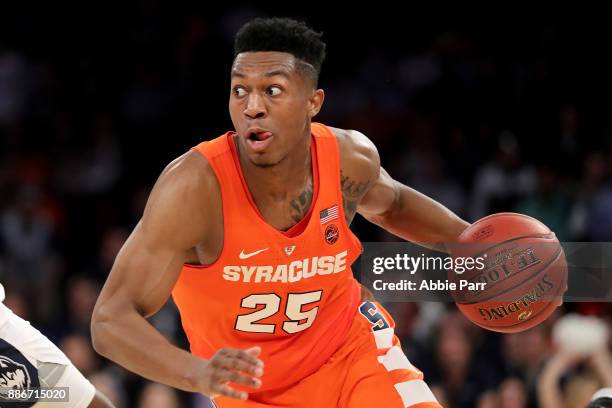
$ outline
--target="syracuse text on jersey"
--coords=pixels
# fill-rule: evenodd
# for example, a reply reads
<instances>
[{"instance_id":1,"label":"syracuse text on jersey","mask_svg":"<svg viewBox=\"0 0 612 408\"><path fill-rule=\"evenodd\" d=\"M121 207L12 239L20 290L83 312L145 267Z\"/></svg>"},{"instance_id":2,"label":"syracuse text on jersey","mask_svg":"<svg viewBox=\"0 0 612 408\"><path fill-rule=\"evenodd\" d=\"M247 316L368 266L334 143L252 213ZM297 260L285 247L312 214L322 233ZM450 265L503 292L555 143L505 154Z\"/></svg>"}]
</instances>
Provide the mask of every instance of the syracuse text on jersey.
<instances>
[{"instance_id":1,"label":"syracuse text on jersey","mask_svg":"<svg viewBox=\"0 0 612 408\"><path fill-rule=\"evenodd\" d=\"M339 273L347 269L346 263L347 251L345 250L333 256L317 256L293 261L287 264L247 266L243 265L228 265L223 267L223 278L229 281L235 281L258 283L279 282L284 283L291 282L296 282L305 279L311 278L317 275L326 275Z\"/></svg>"}]
</instances>

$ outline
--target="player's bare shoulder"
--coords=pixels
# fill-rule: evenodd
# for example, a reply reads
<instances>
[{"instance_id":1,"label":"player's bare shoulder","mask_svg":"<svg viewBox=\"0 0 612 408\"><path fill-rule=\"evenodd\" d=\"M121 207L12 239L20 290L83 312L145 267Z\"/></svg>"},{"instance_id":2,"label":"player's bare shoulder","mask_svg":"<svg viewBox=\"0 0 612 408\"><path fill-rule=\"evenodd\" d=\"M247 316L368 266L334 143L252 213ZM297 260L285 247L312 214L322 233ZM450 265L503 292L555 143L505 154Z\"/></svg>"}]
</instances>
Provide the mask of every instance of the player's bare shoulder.
<instances>
[{"instance_id":1,"label":"player's bare shoulder","mask_svg":"<svg viewBox=\"0 0 612 408\"><path fill-rule=\"evenodd\" d=\"M190 150L172 161L166 166L159 177L151 194L151 198L156 198L161 195L168 203L177 202L193 210L197 213L208 211L208 207L215 195L220 197L220 190L218 182L213 170L206 158L194 150Z\"/></svg>"},{"instance_id":2,"label":"player's bare shoulder","mask_svg":"<svg viewBox=\"0 0 612 408\"><path fill-rule=\"evenodd\" d=\"M186 193L190 193L195 194L194 199L204 199L211 194L220 193L218 182L215 174L207 159L195 150L189 150L169 163L162 172L156 184L165 188L175 189L177 191L182 190Z\"/></svg>"},{"instance_id":3,"label":"player's bare shoulder","mask_svg":"<svg viewBox=\"0 0 612 408\"><path fill-rule=\"evenodd\" d=\"M351 222L354 216L360 201L370 188L376 181L380 172L380 159L375 145L363 134L355 130L349 130L329 127L336 136L339 148L341 167L341 184L344 202L344 209L347 222Z\"/></svg>"},{"instance_id":4,"label":"player's bare shoulder","mask_svg":"<svg viewBox=\"0 0 612 408\"><path fill-rule=\"evenodd\" d=\"M154 229L162 236L166 233L172 233L171 237L196 244L201 242L208 236L214 235L214 231L217 226L216 218L222 217L220 188L214 171L206 159L196 151L190 150L169 163L161 173L152 190L143 215L142 223L145 228ZM179 232L182 238L175 235Z\"/></svg>"}]
</instances>

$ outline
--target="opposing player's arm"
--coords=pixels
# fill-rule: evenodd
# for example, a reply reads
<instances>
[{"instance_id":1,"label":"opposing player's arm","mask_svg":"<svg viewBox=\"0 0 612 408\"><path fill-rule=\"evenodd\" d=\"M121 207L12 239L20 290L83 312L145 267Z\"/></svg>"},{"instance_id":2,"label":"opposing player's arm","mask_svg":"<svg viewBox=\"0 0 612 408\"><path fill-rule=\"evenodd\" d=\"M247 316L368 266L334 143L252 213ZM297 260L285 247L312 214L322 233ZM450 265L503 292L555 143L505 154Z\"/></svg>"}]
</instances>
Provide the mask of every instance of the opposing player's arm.
<instances>
[{"instance_id":1,"label":"opposing player's arm","mask_svg":"<svg viewBox=\"0 0 612 408\"><path fill-rule=\"evenodd\" d=\"M96 351L132 371L154 381L167 384L183 390L199 392L209 395L221 394L236 398L245 398L246 394L234 390L225 385L229 381L250 386L259 386L259 379L253 378L261 368L261 362L256 358L259 351L221 350L210 360L204 360L174 346L145 319L157 312L166 302L178 278L188 251L200 242L206 242L210 220L208 203L214 202L214 195L219 193L216 179L210 175L212 171L204 159L194 152L189 152L168 165L159 178L151 193L142 218L118 254L110 274L97 302L92 318L92 339Z\"/></svg>"},{"instance_id":2,"label":"opposing player's arm","mask_svg":"<svg viewBox=\"0 0 612 408\"><path fill-rule=\"evenodd\" d=\"M373 223L402 238L436 250L446 251L445 243L454 242L458 236L469 224L438 202L395 180L380 165L380 158L374 144L364 135L357 131L347 130L344 139L340 144L342 155L342 186L345 204L345 213L352 214L356 211Z\"/></svg>"}]
</instances>

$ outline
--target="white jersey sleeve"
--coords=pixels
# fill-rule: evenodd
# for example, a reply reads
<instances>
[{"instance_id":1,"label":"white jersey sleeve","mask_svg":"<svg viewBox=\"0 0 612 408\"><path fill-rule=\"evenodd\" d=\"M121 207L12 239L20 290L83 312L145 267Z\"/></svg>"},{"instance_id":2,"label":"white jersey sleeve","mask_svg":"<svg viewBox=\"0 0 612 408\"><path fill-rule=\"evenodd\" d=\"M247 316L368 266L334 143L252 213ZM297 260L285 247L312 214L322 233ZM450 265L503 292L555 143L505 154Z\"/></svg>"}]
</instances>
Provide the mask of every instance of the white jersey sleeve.
<instances>
[{"instance_id":1,"label":"white jersey sleeve","mask_svg":"<svg viewBox=\"0 0 612 408\"><path fill-rule=\"evenodd\" d=\"M57 401L46 402L42 401L37 402L33 407L40 408L85 408L89 406L95 395L95 388L74 366L67 356L45 336L26 321L16 315L2 303L0 303L0 314L4 313L7 317L4 323L0 324L0 337L3 341L0 345L0 361L8 359L8 355L13 356L17 353L28 361L34 371L31 374L36 376L41 387L50 388L66 388L66 398L63 402ZM0 365L0 376L7 371L7 367ZM5 408L4 400L0 397L0 406ZM21 365L22 371L27 370L26 365ZM30 378L25 375L21 378ZM22 390L26 387L22 385Z\"/></svg>"}]
</instances>

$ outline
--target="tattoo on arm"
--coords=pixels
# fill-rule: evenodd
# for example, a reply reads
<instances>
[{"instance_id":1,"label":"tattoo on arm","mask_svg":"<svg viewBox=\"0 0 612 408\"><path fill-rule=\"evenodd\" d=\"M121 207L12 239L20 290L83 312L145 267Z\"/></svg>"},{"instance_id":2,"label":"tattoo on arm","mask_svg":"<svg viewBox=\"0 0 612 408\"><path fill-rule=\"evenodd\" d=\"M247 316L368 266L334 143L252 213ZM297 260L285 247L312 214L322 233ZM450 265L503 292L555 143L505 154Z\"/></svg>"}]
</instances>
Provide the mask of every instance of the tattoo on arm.
<instances>
[{"instance_id":1,"label":"tattoo on arm","mask_svg":"<svg viewBox=\"0 0 612 408\"><path fill-rule=\"evenodd\" d=\"M312 181L310 181L303 192L296 198L291 201L290 205L292 209L291 214L292 219L297 223L297 222L301 221L308 211L311 205L313 197L313 188Z\"/></svg>"},{"instance_id":2,"label":"tattoo on arm","mask_svg":"<svg viewBox=\"0 0 612 408\"><path fill-rule=\"evenodd\" d=\"M343 197L343 206L347 224L350 224L357 210L357 207L361 199L368 190L370 184L370 180L362 181L356 181L348 177L341 170L341 186Z\"/></svg>"},{"instance_id":3,"label":"tattoo on arm","mask_svg":"<svg viewBox=\"0 0 612 408\"><path fill-rule=\"evenodd\" d=\"M361 199L368 190L370 186L370 180L362 181L357 181L345 176L341 171L341 186L343 197L343 205L346 221L350 224L357 210L358 205ZM307 185L305 190L296 198L291 201L290 205L292 209L291 213L291 217L296 223L302 220L308 211L312 203L313 195L313 186L311 181Z\"/></svg>"}]
</instances>

